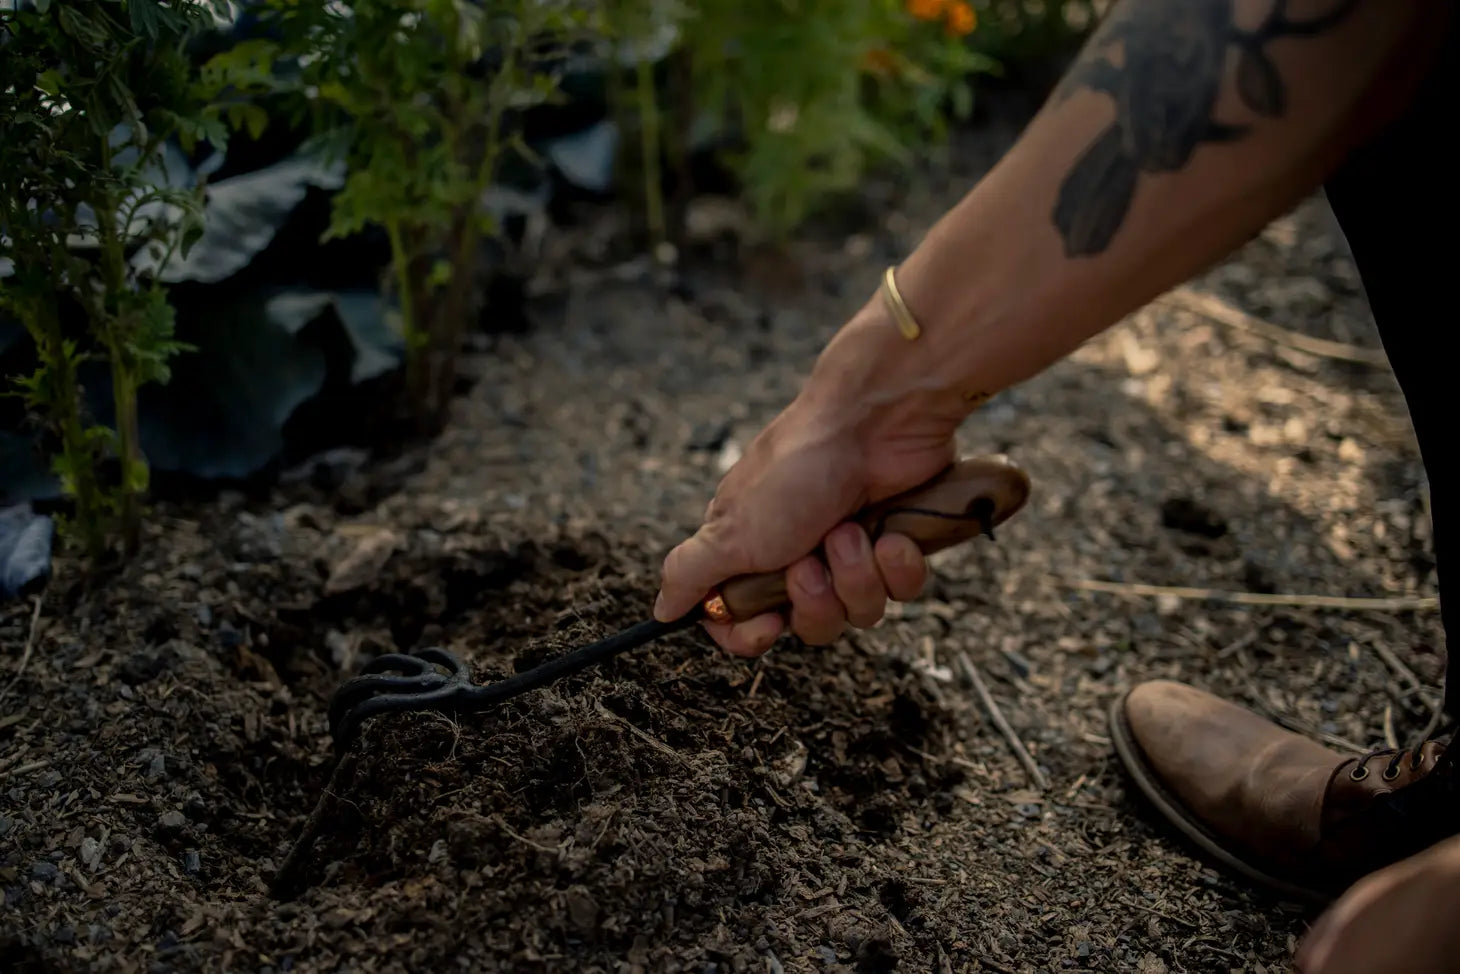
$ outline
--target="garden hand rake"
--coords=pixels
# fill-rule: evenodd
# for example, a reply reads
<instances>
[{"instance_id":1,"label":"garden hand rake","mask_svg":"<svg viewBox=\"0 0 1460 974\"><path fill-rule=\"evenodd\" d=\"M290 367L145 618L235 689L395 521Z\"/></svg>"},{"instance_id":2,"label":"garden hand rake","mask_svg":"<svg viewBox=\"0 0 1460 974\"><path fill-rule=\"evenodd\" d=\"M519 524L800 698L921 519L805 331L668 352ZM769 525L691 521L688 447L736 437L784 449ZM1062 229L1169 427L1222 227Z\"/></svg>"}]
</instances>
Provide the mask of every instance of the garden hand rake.
<instances>
[{"instance_id":1,"label":"garden hand rake","mask_svg":"<svg viewBox=\"0 0 1460 974\"><path fill-rule=\"evenodd\" d=\"M647 620L604 639L549 660L529 670L490 684L474 684L467 663L448 651L433 647L411 654L387 654L373 660L356 676L339 685L329 705L329 725L337 752L345 750L367 719L387 712L434 711L450 714L475 713L707 619L721 622L740 621L789 605L784 571L739 576L728 581L685 616L669 622ZM993 540L993 528L1009 519L1027 503L1031 482L1023 470L1002 455L963 458L921 486L864 509L856 518L874 540L889 531L911 537L927 555L984 534Z\"/></svg>"}]
</instances>

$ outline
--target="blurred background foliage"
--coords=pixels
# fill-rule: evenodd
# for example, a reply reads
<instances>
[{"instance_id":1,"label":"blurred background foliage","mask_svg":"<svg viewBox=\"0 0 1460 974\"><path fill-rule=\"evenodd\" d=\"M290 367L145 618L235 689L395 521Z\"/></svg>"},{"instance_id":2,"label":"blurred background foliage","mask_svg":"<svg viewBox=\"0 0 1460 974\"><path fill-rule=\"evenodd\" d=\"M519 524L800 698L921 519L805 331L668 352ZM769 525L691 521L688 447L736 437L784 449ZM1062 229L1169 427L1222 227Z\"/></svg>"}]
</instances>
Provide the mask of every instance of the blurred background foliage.
<instances>
[{"instance_id":1,"label":"blurred background foliage","mask_svg":"<svg viewBox=\"0 0 1460 974\"><path fill-rule=\"evenodd\" d=\"M761 239L784 242L876 171L910 171L973 114L980 86L1072 52L1104 8L1094 0L627 0L598 5L564 0L251 0L4 0L0 19L0 508L27 503L67 518L63 526L96 561L133 547L143 499L159 478L180 486L264 480L314 452L347 443L372 447L439 431L457 384L455 362L469 333L518 321L521 289L496 287L529 227L551 226L563 199L623 207L632 215L626 247L673 259L688 201L707 189L739 195Z\"/></svg>"}]
</instances>

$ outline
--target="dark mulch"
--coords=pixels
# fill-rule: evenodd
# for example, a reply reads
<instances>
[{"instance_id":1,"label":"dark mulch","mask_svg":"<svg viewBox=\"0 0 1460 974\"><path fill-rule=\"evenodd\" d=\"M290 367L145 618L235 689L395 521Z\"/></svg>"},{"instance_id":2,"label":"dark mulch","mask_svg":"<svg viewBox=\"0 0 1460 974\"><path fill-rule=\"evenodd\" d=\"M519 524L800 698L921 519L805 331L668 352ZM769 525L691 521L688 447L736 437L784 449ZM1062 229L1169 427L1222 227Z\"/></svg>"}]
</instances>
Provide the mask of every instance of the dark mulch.
<instances>
[{"instance_id":1,"label":"dark mulch","mask_svg":"<svg viewBox=\"0 0 1460 974\"><path fill-rule=\"evenodd\" d=\"M1036 497L998 540L942 555L928 597L828 650L784 645L756 663L728 659L687 633L476 718L386 718L370 724L292 899L274 900L266 889L331 773L324 709L331 688L373 654L445 644L493 678L646 616L661 555L693 525L726 462L787 399L827 336L1002 143L991 135L961 148L960 172L922 185L852 240L808 240L784 261L719 262L709 242L671 282L647 265L590 270L596 222L577 232L573 261L545 254L532 334L483 337L451 429L428 449L253 495L163 506L139 561L88 590L64 563L42 606L25 672L16 674L31 630L31 605L0 609L0 888L0 966L8 970L1041 971L1281 971L1309 915L1241 888L1166 834L1125 786L1105 735L1106 705L1134 680L1189 679L1335 742L1363 746L1424 727L1436 703L1443 642L1434 612L1347 612L1079 593L1070 580L1098 579L1264 592L1391 596L1436 594L1419 467L1399 393L1387 371L1307 354L1165 305L1154 305L1039 378L996 399L966 426L968 452L1008 450L1032 472ZM1350 258L1315 200L1194 284L1276 324L1322 338L1377 348ZM1051 781L1037 792L953 665L960 651L980 665L996 700ZM332 595L326 580L349 552L375 545L390 559Z\"/></svg>"}]
</instances>

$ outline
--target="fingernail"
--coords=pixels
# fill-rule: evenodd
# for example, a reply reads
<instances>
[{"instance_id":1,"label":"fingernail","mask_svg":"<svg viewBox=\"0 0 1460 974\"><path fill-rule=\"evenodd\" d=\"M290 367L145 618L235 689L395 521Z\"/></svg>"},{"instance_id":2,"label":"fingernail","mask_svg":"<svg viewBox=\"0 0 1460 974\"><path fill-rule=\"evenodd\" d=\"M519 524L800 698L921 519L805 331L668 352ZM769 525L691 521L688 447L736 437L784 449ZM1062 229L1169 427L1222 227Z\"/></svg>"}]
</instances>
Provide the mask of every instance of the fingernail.
<instances>
[{"instance_id":1,"label":"fingernail","mask_svg":"<svg viewBox=\"0 0 1460 974\"><path fill-rule=\"evenodd\" d=\"M899 545L889 545L890 551L887 552L887 556L893 566L900 568L910 567L914 561L912 553L905 545L897 544Z\"/></svg>"},{"instance_id":2,"label":"fingernail","mask_svg":"<svg viewBox=\"0 0 1460 974\"><path fill-rule=\"evenodd\" d=\"M812 563L802 573L802 586L810 595L822 595L830 588L830 578L824 567L818 563Z\"/></svg>"},{"instance_id":3,"label":"fingernail","mask_svg":"<svg viewBox=\"0 0 1460 974\"><path fill-rule=\"evenodd\" d=\"M659 622L667 621L664 614L664 610L666 599L661 591L656 597L653 609L653 615Z\"/></svg>"},{"instance_id":4,"label":"fingernail","mask_svg":"<svg viewBox=\"0 0 1460 974\"><path fill-rule=\"evenodd\" d=\"M860 546L854 532L848 531L842 531L833 535L830 542L831 553L836 560L845 564L850 564L856 561L860 553Z\"/></svg>"}]
</instances>

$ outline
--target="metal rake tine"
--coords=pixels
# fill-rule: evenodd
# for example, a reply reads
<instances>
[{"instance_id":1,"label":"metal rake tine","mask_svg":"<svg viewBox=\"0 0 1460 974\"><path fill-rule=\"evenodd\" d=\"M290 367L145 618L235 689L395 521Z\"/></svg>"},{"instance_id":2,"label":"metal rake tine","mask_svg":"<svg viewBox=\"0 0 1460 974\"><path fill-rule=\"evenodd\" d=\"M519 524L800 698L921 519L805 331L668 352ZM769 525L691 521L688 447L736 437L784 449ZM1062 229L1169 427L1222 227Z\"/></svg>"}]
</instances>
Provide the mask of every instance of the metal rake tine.
<instances>
[{"instance_id":1,"label":"metal rake tine","mask_svg":"<svg viewBox=\"0 0 1460 974\"><path fill-rule=\"evenodd\" d=\"M434 699L435 692L447 688L470 686L469 669L464 662L443 649L431 648L413 656L401 654L388 654L372 661L363 668L362 674L346 681L335 691L328 708L328 722L333 734L349 711L373 698L383 696ZM447 669L448 673L437 671L437 666ZM401 671L397 676L389 670Z\"/></svg>"},{"instance_id":2,"label":"metal rake tine","mask_svg":"<svg viewBox=\"0 0 1460 974\"><path fill-rule=\"evenodd\" d=\"M450 670L452 678L470 683L471 677L470 669L464 660L447 650L437 647L429 647L414 655L418 658Z\"/></svg>"},{"instance_id":3,"label":"metal rake tine","mask_svg":"<svg viewBox=\"0 0 1460 974\"><path fill-rule=\"evenodd\" d=\"M362 724L371 717L390 712L432 711L455 713L455 703L463 699L470 686L453 680L446 680L443 684L432 690L401 693L385 693L369 697L344 710L336 721L331 721L331 732L337 751L343 751L356 736Z\"/></svg>"}]
</instances>

